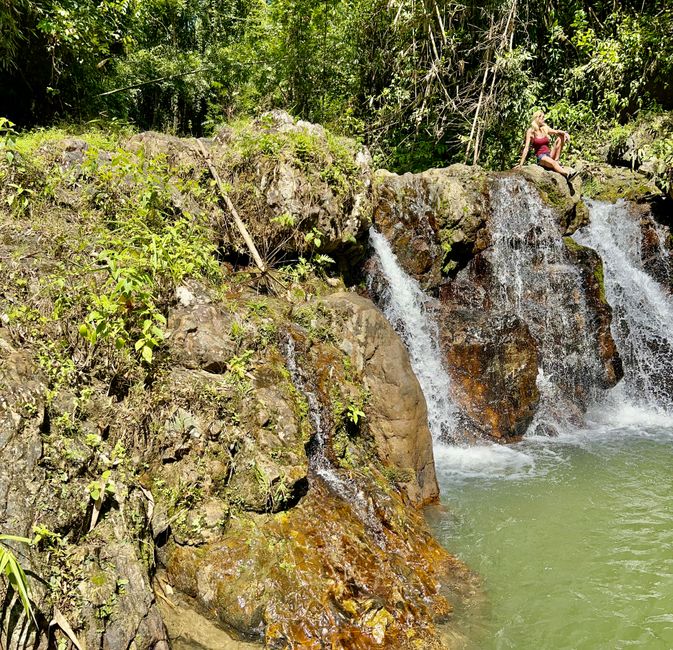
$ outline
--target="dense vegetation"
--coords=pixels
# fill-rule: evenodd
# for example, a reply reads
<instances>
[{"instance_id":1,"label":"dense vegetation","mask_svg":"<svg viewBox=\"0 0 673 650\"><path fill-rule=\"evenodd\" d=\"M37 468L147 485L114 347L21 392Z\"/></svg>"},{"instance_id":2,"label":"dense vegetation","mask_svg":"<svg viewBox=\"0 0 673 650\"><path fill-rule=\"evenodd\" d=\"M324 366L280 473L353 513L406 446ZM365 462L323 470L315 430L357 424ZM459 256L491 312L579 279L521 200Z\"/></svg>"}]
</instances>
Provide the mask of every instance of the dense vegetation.
<instances>
[{"instance_id":1,"label":"dense vegetation","mask_svg":"<svg viewBox=\"0 0 673 650\"><path fill-rule=\"evenodd\" d=\"M585 155L596 148L606 130L647 110L670 109L673 101L670 79L673 68L673 2L666 0L587 1L473 0L414 0L143 0L0 0L0 113L23 127L63 120L127 121L142 128L203 135L224 118L279 107L367 142L388 166L408 169L455 161L477 162L493 168L514 164L522 132L534 107L547 108L550 122L581 135L575 142Z\"/></svg>"}]
</instances>

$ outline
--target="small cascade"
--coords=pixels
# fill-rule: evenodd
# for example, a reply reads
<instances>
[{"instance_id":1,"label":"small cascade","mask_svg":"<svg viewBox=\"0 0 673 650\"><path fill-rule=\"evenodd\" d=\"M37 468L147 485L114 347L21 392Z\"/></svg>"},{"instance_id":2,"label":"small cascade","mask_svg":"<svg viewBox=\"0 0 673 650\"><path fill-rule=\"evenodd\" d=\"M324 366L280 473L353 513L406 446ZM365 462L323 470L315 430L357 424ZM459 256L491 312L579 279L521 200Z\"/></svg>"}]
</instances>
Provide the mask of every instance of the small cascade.
<instances>
[{"instance_id":1,"label":"small cascade","mask_svg":"<svg viewBox=\"0 0 673 650\"><path fill-rule=\"evenodd\" d=\"M370 242L378 257L380 264L385 287L380 298L380 305L387 319L402 338L409 352L411 364L426 400L428 413L428 425L434 440L455 440L455 427L456 409L451 398L451 381L442 361L442 354L438 344L438 327L432 316L434 300L425 294L415 280L406 274L399 264L389 243L382 234L371 228L369 234Z\"/></svg>"},{"instance_id":2,"label":"small cascade","mask_svg":"<svg viewBox=\"0 0 673 650\"><path fill-rule=\"evenodd\" d=\"M607 299L613 309L612 333L623 361L625 373L622 390L629 401L643 407L673 415L673 297L646 272L642 249L642 234L639 218L631 213L623 201L613 204L591 201L590 206L591 224L574 234L574 238L578 243L595 249L602 257L605 267L605 290ZM662 247L660 251L663 266L669 264L667 252Z\"/></svg>"},{"instance_id":3,"label":"small cascade","mask_svg":"<svg viewBox=\"0 0 673 650\"><path fill-rule=\"evenodd\" d=\"M514 312L528 327L539 346L540 356L537 384L540 392L540 405L529 431L542 433L553 432L581 422L582 408L576 405L587 404L596 392L596 378L602 373L596 342L590 327L592 317L585 300L581 271L571 261L557 220L553 212L545 206L533 188L521 178L506 177L493 180L490 190L491 201L492 271L494 287L493 298L496 309Z\"/></svg>"},{"instance_id":4,"label":"small cascade","mask_svg":"<svg viewBox=\"0 0 673 650\"><path fill-rule=\"evenodd\" d=\"M314 434L307 448L307 453L309 464L309 469L314 475L319 477L333 494L349 503L354 513L373 534L379 545L383 545L383 536L380 523L371 503L355 481L351 479L346 480L340 477L327 456L326 451L327 440L325 435L324 420L320 401L314 392L308 388L297 362L296 347L294 339L291 335L287 335L285 343L285 358L292 382L296 389L306 398L308 405L308 417L313 428Z\"/></svg>"}]
</instances>

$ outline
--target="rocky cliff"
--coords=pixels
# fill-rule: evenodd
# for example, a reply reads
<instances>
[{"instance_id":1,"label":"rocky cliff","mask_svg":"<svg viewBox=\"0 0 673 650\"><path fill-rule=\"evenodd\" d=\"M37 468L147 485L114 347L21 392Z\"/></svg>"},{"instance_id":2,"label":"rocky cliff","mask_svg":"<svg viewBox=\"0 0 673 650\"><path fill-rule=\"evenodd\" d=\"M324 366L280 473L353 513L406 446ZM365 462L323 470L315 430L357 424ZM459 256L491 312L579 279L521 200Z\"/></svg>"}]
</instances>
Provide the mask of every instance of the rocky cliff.
<instances>
[{"instance_id":1,"label":"rocky cliff","mask_svg":"<svg viewBox=\"0 0 673 650\"><path fill-rule=\"evenodd\" d=\"M426 402L401 339L374 303L381 300L376 277L365 290L365 274L377 272L366 239L372 224L387 237L404 269L436 300L442 358L451 374L463 438L518 439L534 421L551 434L541 413L551 403L538 380L542 359L559 357L554 341L565 340L574 358L559 365L556 406L580 419L593 386L613 386L621 377L597 255L567 237L588 219L580 182L571 183L537 167L497 175L463 165L400 176L372 169L367 150L311 125L274 112L258 120L230 125L202 144L207 161L196 142L150 133L122 137L95 133L71 140L28 135L12 157L2 161L0 268L0 465L0 532L31 538L34 543L8 542L27 573L35 616L31 625L13 588L0 581L2 645L11 648L78 643L89 648L237 648L259 643L271 648L442 648L440 623L451 625L453 607L478 589L476 577L431 538L418 508L438 498ZM232 222L222 192L235 204L264 262L261 270ZM503 250L521 251L525 243L533 252L521 261L528 274L525 284L504 261ZM578 375L568 369L577 355L587 360ZM652 225L648 246L659 246L660 232ZM545 314L558 314L552 328Z\"/></svg>"},{"instance_id":2,"label":"rocky cliff","mask_svg":"<svg viewBox=\"0 0 673 650\"><path fill-rule=\"evenodd\" d=\"M273 114L223 130L204 146L270 271L251 268L250 252L232 227L219 190L195 142L149 133L117 141L94 133L80 139L42 141L2 163L2 210L0 367L3 383L0 428L0 532L34 539L32 544L8 542L28 576L36 624L30 623L14 590L0 581L2 647L66 645L75 637L81 647L124 648L219 647L250 641L273 647L439 647L437 622L449 620L454 602L474 589L474 577L431 538L418 508L438 496L425 401L399 337L370 300L344 288L343 280L358 276L373 204L370 163L366 151L313 125L296 123L285 114Z\"/></svg>"}]
</instances>

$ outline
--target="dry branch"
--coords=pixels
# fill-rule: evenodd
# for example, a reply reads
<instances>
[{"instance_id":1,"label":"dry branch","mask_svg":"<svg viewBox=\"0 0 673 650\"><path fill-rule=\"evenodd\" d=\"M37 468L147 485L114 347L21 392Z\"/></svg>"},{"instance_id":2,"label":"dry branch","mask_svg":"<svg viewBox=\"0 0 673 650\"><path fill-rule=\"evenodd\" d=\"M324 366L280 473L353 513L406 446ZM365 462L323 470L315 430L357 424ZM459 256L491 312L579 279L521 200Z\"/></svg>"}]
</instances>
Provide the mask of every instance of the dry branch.
<instances>
[{"instance_id":1,"label":"dry branch","mask_svg":"<svg viewBox=\"0 0 673 650\"><path fill-rule=\"evenodd\" d=\"M202 141L197 138L196 142L203 157L207 164L221 194L231 214L235 224L245 243L256 265L263 274L267 272L267 267L262 259L254 242L231 200L217 171Z\"/></svg>"}]
</instances>

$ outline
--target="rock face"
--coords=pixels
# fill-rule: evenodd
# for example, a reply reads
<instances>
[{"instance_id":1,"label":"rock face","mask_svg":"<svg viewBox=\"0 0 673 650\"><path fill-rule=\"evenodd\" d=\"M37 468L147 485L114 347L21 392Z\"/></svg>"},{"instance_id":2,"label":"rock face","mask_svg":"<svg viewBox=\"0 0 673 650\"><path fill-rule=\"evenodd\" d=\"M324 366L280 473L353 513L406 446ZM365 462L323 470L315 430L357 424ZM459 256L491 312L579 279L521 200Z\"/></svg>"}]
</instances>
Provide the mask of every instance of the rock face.
<instances>
[{"instance_id":1,"label":"rock face","mask_svg":"<svg viewBox=\"0 0 673 650\"><path fill-rule=\"evenodd\" d=\"M621 366L610 331L611 312L601 288L602 267L596 255L576 248L564 252L563 238L585 223L589 211L580 199L581 181L568 182L559 175L533 165L520 171L486 175L481 170L449 169L402 176L383 175L377 184L378 200L374 213L376 227L389 236L399 263L429 291L437 291L440 304L436 315L440 332L440 342L453 384L453 398L460 410L459 432L467 439L482 437L513 441L525 433L542 406L544 413L564 401L566 412L573 413L573 421L579 421L595 387L613 386L622 376ZM442 245L442 224L462 224L457 215L447 219L444 204L437 198L456 182L462 183L460 213L471 216L461 238L469 257L446 264L454 249ZM540 367L558 377L557 398L541 397L538 381ZM564 357L569 349L567 364L553 361ZM552 422L556 416L548 412L543 418ZM584 367L578 375L573 368ZM397 212L389 206L401 205Z\"/></svg>"},{"instance_id":2,"label":"rock face","mask_svg":"<svg viewBox=\"0 0 673 650\"><path fill-rule=\"evenodd\" d=\"M412 369L403 343L383 315L370 300L351 293L337 293L328 297L324 303L337 314L335 328L338 332L339 346L347 355L354 369L361 374L368 393L367 405L370 412L370 431L374 438L378 455L384 464L410 473L412 478L405 486L409 499L416 504L428 503L436 499L439 493L435 473L431 436L428 426L425 399Z\"/></svg>"},{"instance_id":3,"label":"rock face","mask_svg":"<svg viewBox=\"0 0 673 650\"><path fill-rule=\"evenodd\" d=\"M169 338L182 367L164 378L159 394L167 396L161 408L152 410L161 426L155 456L162 460L148 471L146 487L155 495L156 507L152 522L155 538L163 540L158 556L172 585L241 639L264 641L268 647L368 647L377 643L403 649L418 641L431 648L439 643L433 621L447 616L452 607L438 589L441 582L450 583L465 596L473 587L470 574L431 539L419 514L409 507L435 499L438 493L423 397L399 338L370 301L354 294L340 293L324 298L310 310L294 313L298 323L291 330L292 352L277 339L241 373L230 357L224 372L206 371L209 361L198 346L184 346L178 332L189 331L194 340L219 332L218 350L235 345L227 328L211 328L211 318L198 319L204 308L217 307L216 301L199 298L177 307L168 322L176 325ZM265 330L288 306L269 299L255 330ZM239 333L238 346L257 347L253 339Z\"/></svg>"},{"instance_id":4,"label":"rock face","mask_svg":"<svg viewBox=\"0 0 673 650\"><path fill-rule=\"evenodd\" d=\"M470 438L490 437L505 440L515 440L523 435L534 417L539 400L539 391L536 385L539 357L537 346L525 323L512 314L494 314L487 311L444 303L440 314L442 347L445 353L446 364L454 383L454 398L465 417L462 422L463 434Z\"/></svg>"},{"instance_id":5,"label":"rock face","mask_svg":"<svg viewBox=\"0 0 673 650\"><path fill-rule=\"evenodd\" d=\"M0 428L0 510L0 533L32 536L35 525L38 542L15 549L29 576L39 627L18 638L19 606L0 575L0 645L12 649L68 644L65 629L71 627L84 647L109 649L158 650L184 643L220 649L229 646L225 633L269 647L392 648L441 648L437 623L449 621L454 604L476 590L474 576L431 538L418 507L438 497L425 404L402 343L370 301L347 293L329 296L348 273L356 275L372 207L369 160L362 147L277 112L257 121L226 129L203 144L274 276L250 273L246 249L232 229L208 167L192 141L151 133L140 134L106 152L90 141L51 141L35 154L35 167L0 164L0 177L31 189L38 200L9 214L9 182L0 185L0 372L3 382ZM185 634L181 626L203 615L214 625L203 634ZM341 278L324 277L335 268L325 253L341 265Z\"/></svg>"},{"instance_id":6,"label":"rock face","mask_svg":"<svg viewBox=\"0 0 673 650\"><path fill-rule=\"evenodd\" d=\"M283 111L271 111L251 123L237 128L223 127L212 140L202 140L223 181L230 184L230 195L263 257L272 262L291 256L325 253L337 259L361 255L357 241L369 226L371 218L371 158L367 150L347 139L334 136L318 125L296 120ZM201 180L205 163L195 143L163 134L148 132L133 136L126 147L149 158L163 156L178 172L170 189L175 208L193 213L211 214L213 226L220 234L223 253L234 258L248 253L226 224L229 220L215 207L220 199L195 198L183 180L186 175L192 182Z\"/></svg>"},{"instance_id":7,"label":"rock face","mask_svg":"<svg viewBox=\"0 0 673 650\"><path fill-rule=\"evenodd\" d=\"M452 277L477 254L489 247L489 180L503 175L498 173L488 173L479 167L456 164L443 169L431 169L421 173L397 175L383 170L377 171L374 180L374 202L373 219L375 226L389 241L402 267L428 291L436 292L444 277ZM515 174L523 175L538 190L542 202L555 210L567 235L587 223L588 211L581 199L582 182L579 177L568 183L564 178L537 165L530 165Z\"/></svg>"},{"instance_id":8,"label":"rock face","mask_svg":"<svg viewBox=\"0 0 673 650\"><path fill-rule=\"evenodd\" d=\"M4 393L0 407L0 463L5 470L0 474L0 523L3 533L33 538L33 526L40 526L42 540L35 548L20 544L14 549L24 569L41 577L44 583L32 582L32 597L38 611L54 599L74 628L85 627L80 639L90 647L117 648L133 646L139 650L168 650L168 640L162 620L156 606L141 548L145 513L144 500L138 492L119 484L115 499L118 511L112 510L103 524L84 537L91 516L84 482L78 479L81 463L92 462L90 452L74 440L68 441L69 464L61 468L61 484L55 484L48 471L59 462L53 446L63 444L58 425L49 421L59 407L53 404L46 413L46 380L35 368L29 354L13 349L6 331L0 330L0 374ZM9 650L25 647L26 635L36 637L30 647L47 648L46 639L24 624L19 601L6 591L4 582L0 582L0 600L4 603L0 615L0 644ZM67 605L71 589L82 595L78 609ZM65 534L80 537L77 549L66 546L63 540ZM43 587L52 580L58 583L63 591L58 596ZM53 557L49 564L44 564L44 552Z\"/></svg>"},{"instance_id":9,"label":"rock face","mask_svg":"<svg viewBox=\"0 0 673 650\"><path fill-rule=\"evenodd\" d=\"M623 377L623 367L610 328L612 320L612 309L607 301L605 293L603 264L597 252L592 249L580 245L570 238L564 238L564 242L570 258L573 263L582 273L582 281L591 319L590 323L581 322L577 325L589 330L598 345L598 353L600 361L598 373L592 379L594 384L603 389L610 388L616 385Z\"/></svg>"},{"instance_id":10,"label":"rock face","mask_svg":"<svg viewBox=\"0 0 673 650\"><path fill-rule=\"evenodd\" d=\"M488 213L487 174L481 168L462 165L453 165L445 169L433 169L417 174L408 173L401 176L384 171L377 172L375 179L375 191L374 224L391 244L402 267L428 290L436 290L443 276L461 267L476 253L487 245L486 221Z\"/></svg>"}]
</instances>

